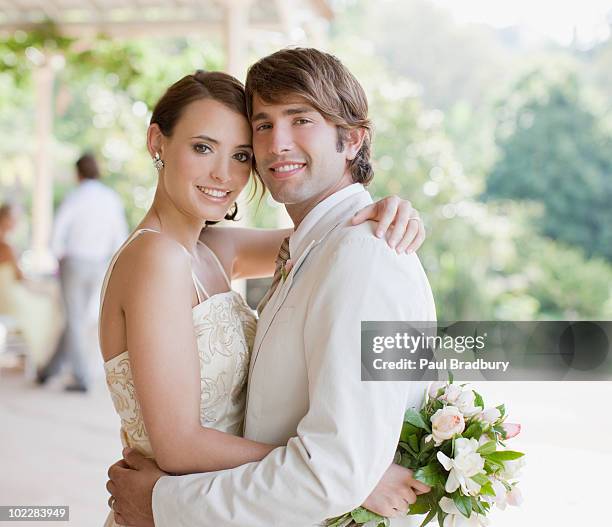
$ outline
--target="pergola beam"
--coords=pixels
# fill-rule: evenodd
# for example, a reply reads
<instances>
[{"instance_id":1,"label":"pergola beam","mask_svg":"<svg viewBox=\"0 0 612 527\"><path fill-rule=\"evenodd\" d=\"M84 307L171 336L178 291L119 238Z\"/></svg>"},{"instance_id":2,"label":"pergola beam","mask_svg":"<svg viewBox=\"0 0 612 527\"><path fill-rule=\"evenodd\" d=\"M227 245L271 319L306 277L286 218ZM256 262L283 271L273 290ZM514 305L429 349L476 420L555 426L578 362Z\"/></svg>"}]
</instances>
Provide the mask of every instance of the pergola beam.
<instances>
[{"instance_id":1,"label":"pergola beam","mask_svg":"<svg viewBox=\"0 0 612 527\"><path fill-rule=\"evenodd\" d=\"M100 20L95 23L81 22L67 22L61 23L60 28L62 34L78 38L94 36L100 34L118 38L130 38L150 36L182 36L195 33L220 34L224 29L219 23L200 19L193 19L186 21L181 20L155 21L127 21L121 22ZM271 23L248 24L248 29L242 33L242 38L252 32L280 32L279 24ZM0 31L14 31L18 30L27 31L35 30L40 25L35 23L21 23L19 24L0 24Z\"/></svg>"}]
</instances>

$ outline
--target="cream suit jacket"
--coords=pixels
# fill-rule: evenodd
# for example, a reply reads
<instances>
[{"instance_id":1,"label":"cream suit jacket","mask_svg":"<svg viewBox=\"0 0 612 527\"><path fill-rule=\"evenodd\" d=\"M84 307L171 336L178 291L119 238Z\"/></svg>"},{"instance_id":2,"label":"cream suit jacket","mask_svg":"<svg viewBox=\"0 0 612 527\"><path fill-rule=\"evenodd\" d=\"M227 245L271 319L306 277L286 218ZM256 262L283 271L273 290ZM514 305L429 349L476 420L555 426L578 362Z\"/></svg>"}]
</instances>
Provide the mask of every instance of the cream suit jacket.
<instances>
[{"instance_id":1,"label":"cream suit jacket","mask_svg":"<svg viewBox=\"0 0 612 527\"><path fill-rule=\"evenodd\" d=\"M365 190L342 200L318 222L292 257L294 265L286 280L279 286L261 315L250 365L245 428L245 437L280 446L261 461L218 472L161 478L153 490L153 505L156 527L198 526L225 527L309 527L359 506L375 487L393 459L406 407L421 405L425 389L423 382L361 382L360 325L362 320L435 320L435 308L428 280L416 255L398 255L382 240L374 236L374 224L369 222L356 227L348 225L351 215L373 201Z\"/></svg>"}]
</instances>

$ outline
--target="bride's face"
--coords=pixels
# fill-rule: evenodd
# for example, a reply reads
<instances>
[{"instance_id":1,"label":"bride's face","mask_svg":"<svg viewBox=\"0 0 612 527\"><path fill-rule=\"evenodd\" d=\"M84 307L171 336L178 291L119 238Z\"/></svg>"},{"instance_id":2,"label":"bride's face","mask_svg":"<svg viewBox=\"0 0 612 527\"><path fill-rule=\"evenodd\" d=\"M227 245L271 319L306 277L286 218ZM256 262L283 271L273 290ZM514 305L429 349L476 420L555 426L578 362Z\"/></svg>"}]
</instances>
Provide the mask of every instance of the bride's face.
<instances>
[{"instance_id":1,"label":"bride's face","mask_svg":"<svg viewBox=\"0 0 612 527\"><path fill-rule=\"evenodd\" d=\"M157 135L159 151L164 164L159 183L176 208L189 215L208 220L219 220L223 218L249 180L252 164L251 127L245 117L213 99L203 99L191 103L185 107L170 136ZM151 143L155 144L155 131Z\"/></svg>"}]
</instances>

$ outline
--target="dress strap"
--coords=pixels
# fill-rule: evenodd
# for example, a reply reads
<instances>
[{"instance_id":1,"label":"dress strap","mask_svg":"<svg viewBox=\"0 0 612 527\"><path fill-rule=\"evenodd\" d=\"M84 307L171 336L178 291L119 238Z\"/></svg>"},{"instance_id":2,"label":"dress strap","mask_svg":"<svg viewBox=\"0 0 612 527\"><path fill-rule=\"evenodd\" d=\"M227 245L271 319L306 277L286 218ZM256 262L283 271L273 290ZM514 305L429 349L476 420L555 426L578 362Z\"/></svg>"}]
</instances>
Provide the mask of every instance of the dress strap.
<instances>
[{"instance_id":1,"label":"dress strap","mask_svg":"<svg viewBox=\"0 0 612 527\"><path fill-rule=\"evenodd\" d=\"M203 285L195 273L192 268L191 274L199 304L210 297Z\"/></svg>"},{"instance_id":2,"label":"dress strap","mask_svg":"<svg viewBox=\"0 0 612 527\"><path fill-rule=\"evenodd\" d=\"M104 279L101 292L100 305L100 315L102 312L103 304L107 287L114 267L122 251L136 238L141 234L145 232L151 232L161 234L161 232L150 228L142 228L134 231L116 252L111 261ZM179 244L184 251L189 256L190 260L191 273L192 279L196 292L198 303L202 303L209 296L200 281L195 274L191 263L192 257L188 250L181 244Z\"/></svg>"},{"instance_id":3,"label":"dress strap","mask_svg":"<svg viewBox=\"0 0 612 527\"><path fill-rule=\"evenodd\" d=\"M229 289L231 289L231 282L224 268L216 254L216 253L200 240L198 238L198 243L205 247L212 256L218 267Z\"/></svg>"}]
</instances>

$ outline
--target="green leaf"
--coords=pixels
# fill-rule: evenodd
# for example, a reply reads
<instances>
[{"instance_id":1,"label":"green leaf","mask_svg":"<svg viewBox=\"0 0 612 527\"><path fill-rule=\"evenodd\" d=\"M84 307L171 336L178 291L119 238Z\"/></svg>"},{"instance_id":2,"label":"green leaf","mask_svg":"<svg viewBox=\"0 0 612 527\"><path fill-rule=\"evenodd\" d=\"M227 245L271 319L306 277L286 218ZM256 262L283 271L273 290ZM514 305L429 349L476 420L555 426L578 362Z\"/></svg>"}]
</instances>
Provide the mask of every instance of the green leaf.
<instances>
[{"instance_id":1,"label":"green leaf","mask_svg":"<svg viewBox=\"0 0 612 527\"><path fill-rule=\"evenodd\" d=\"M471 514L472 510L472 503L470 497L464 495L458 492L454 492L451 496L457 508L465 517L469 518Z\"/></svg>"},{"instance_id":2,"label":"green leaf","mask_svg":"<svg viewBox=\"0 0 612 527\"><path fill-rule=\"evenodd\" d=\"M417 433L420 429L417 427L408 422L404 422L402 428L402 430L400 436L400 441L407 442L409 436Z\"/></svg>"},{"instance_id":3,"label":"green leaf","mask_svg":"<svg viewBox=\"0 0 612 527\"><path fill-rule=\"evenodd\" d=\"M444 407L444 403L442 401L436 400L431 403L432 405L432 414L436 412L438 410L443 408Z\"/></svg>"},{"instance_id":4,"label":"green leaf","mask_svg":"<svg viewBox=\"0 0 612 527\"><path fill-rule=\"evenodd\" d=\"M498 434L502 437L503 437L507 434L506 433L504 429L501 425L496 425L492 427L492 430Z\"/></svg>"},{"instance_id":5,"label":"green leaf","mask_svg":"<svg viewBox=\"0 0 612 527\"><path fill-rule=\"evenodd\" d=\"M385 518L369 510L362 507L358 508L353 510L350 514L354 521L361 524L371 521L381 522Z\"/></svg>"},{"instance_id":6,"label":"green leaf","mask_svg":"<svg viewBox=\"0 0 612 527\"><path fill-rule=\"evenodd\" d=\"M414 479L416 479L429 486L434 486L442 482L441 473L437 462L433 462L429 464L416 470L413 475Z\"/></svg>"},{"instance_id":7,"label":"green leaf","mask_svg":"<svg viewBox=\"0 0 612 527\"><path fill-rule=\"evenodd\" d=\"M422 522L419 527L423 527L432 521L434 517L435 517L437 512L437 508L432 508Z\"/></svg>"},{"instance_id":8,"label":"green leaf","mask_svg":"<svg viewBox=\"0 0 612 527\"><path fill-rule=\"evenodd\" d=\"M494 452L483 457L492 461L500 462L518 459L524 456L524 454L520 452L507 450L501 451Z\"/></svg>"},{"instance_id":9,"label":"green leaf","mask_svg":"<svg viewBox=\"0 0 612 527\"><path fill-rule=\"evenodd\" d=\"M401 458L399 462L397 464L404 467L409 469L414 470L418 465L414 457L410 453L406 452L405 452L401 454Z\"/></svg>"},{"instance_id":10,"label":"green leaf","mask_svg":"<svg viewBox=\"0 0 612 527\"><path fill-rule=\"evenodd\" d=\"M471 477L471 479L481 486L484 485L489 482L489 479L485 474L479 473Z\"/></svg>"},{"instance_id":11,"label":"green leaf","mask_svg":"<svg viewBox=\"0 0 612 527\"><path fill-rule=\"evenodd\" d=\"M326 527L337 527L342 524L351 517L351 513L346 513L346 514L333 518L327 520L326 523Z\"/></svg>"},{"instance_id":12,"label":"green leaf","mask_svg":"<svg viewBox=\"0 0 612 527\"><path fill-rule=\"evenodd\" d=\"M408 441L409 444L412 448L414 452L418 454L419 450L419 446L417 437L416 435L413 435L409 436Z\"/></svg>"},{"instance_id":13,"label":"green leaf","mask_svg":"<svg viewBox=\"0 0 612 527\"><path fill-rule=\"evenodd\" d=\"M476 497L472 497L472 508L475 512L479 514L486 515L487 512L483 506L482 502L477 498Z\"/></svg>"},{"instance_id":14,"label":"green leaf","mask_svg":"<svg viewBox=\"0 0 612 527\"><path fill-rule=\"evenodd\" d=\"M485 455L484 460L485 458L485 463L484 467L487 474L490 474L495 473L504 468L503 462L499 462L488 459Z\"/></svg>"},{"instance_id":15,"label":"green leaf","mask_svg":"<svg viewBox=\"0 0 612 527\"><path fill-rule=\"evenodd\" d=\"M495 493L492 487L492 486L491 482L488 482L488 483L482 486L481 485L480 494L483 495L495 496Z\"/></svg>"},{"instance_id":16,"label":"green leaf","mask_svg":"<svg viewBox=\"0 0 612 527\"><path fill-rule=\"evenodd\" d=\"M480 407L484 409L484 404L482 396L478 393L479 392L474 391L475 398L474 405Z\"/></svg>"},{"instance_id":17,"label":"green leaf","mask_svg":"<svg viewBox=\"0 0 612 527\"><path fill-rule=\"evenodd\" d=\"M438 508L437 518L439 526L439 527L443 527L444 519L446 518L447 514L440 508Z\"/></svg>"},{"instance_id":18,"label":"green leaf","mask_svg":"<svg viewBox=\"0 0 612 527\"><path fill-rule=\"evenodd\" d=\"M477 422L473 422L467 427L462 436L468 439L472 438L476 439L480 439L483 431L482 428L481 423Z\"/></svg>"},{"instance_id":19,"label":"green leaf","mask_svg":"<svg viewBox=\"0 0 612 527\"><path fill-rule=\"evenodd\" d=\"M429 441L425 441L426 436L422 436L420 442L420 450L421 454L423 454L433 449L435 445L433 439Z\"/></svg>"},{"instance_id":20,"label":"green leaf","mask_svg":"<svg viewBox=\"0 0 612 527\"><path fill-rule=\"evenodd\" d=\"M490 454L496 451L496 441L488 441L481 446L477 449L477 453L484 455Z\"/></svg>"},{"instance_id":21,"label":"green leaf","mask_svg":"<svg viewBox=\"0 0 612 527\"><path fill-rule=\"evenodd\" d=\"M402 455L406 454L410 456L411 459L414 459L418 457L418 452L414 451L409 444L403 442L399 442L399 447L403 449L405 451Z\"/></svg>"},{"instance_id":22,"label":"green leaf","mask_svg":"<svg viewBox=\"0 0 612 527\"><path fill-rule=\"evenodd\" d=\"M429 432L431 432L429 425L425 423L420 413L415 410L411 408L405 411L404 421L409 423L415 426L415 427L423 429Z\"/></svg>"},{"instance_id":23,"label":"green leaf","mask_svg":"<svg viewBox=\"0 0 612 527\"><path fill-rule=\"evenodd\" d=\"M502 404L496 407L500 412L502 419L505 415L505 406L506 405Z\"/></svg>"},{"instance_id":24,"label":"green leaf","mask_svg":"<svg viewBox=\"0 0 612 527\"><path fill-rule=\"evenodd\" d=\"M427 513L431 510L431 505L428 494L422 494L417 496L415 503L411 504L407 513L409 515L419 515Z\"/></svg>"},{"instance_id":25,"label":"green leaf","mask_svg":"<svg viewBox=\"0 0 612 527\"><path fill-rule=\"evenodd\" d=\"M451 371L449 370L447 370L448 376L448 380L449 384L452 384L454 380L454 377Z\"/></svg>"}]
</instances>

